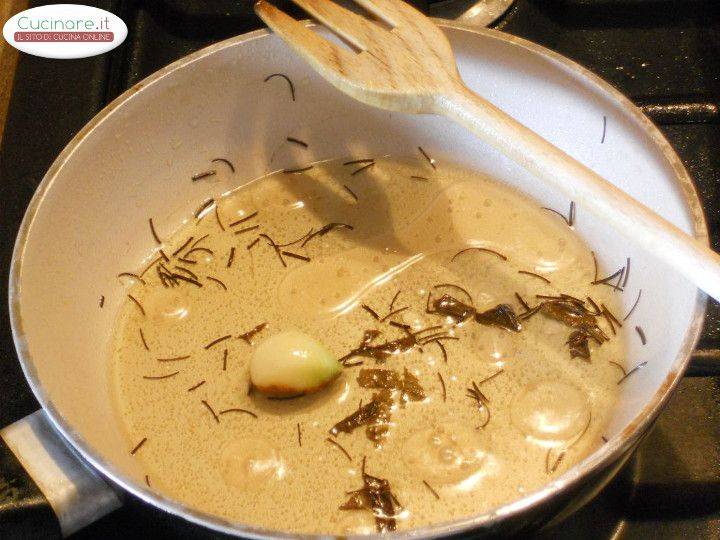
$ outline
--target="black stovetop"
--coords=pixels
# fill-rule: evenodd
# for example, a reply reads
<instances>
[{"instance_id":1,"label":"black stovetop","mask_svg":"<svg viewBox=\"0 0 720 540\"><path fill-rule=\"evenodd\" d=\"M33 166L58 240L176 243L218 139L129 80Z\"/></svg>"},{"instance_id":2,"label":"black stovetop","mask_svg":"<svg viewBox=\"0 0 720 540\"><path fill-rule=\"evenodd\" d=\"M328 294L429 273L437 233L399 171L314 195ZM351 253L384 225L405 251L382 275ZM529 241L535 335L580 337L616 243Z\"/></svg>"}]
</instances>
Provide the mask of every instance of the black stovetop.
<instances>
[{"instance_id":1,"label":"black stovetop","mask_svg":"<svg viewBox=\"0 0 720 540\"><path fill-rule=\"evenodd\" d=\"M704 204L715 248L720 247L720 3L715 0L520 0L494 25L499 29L534 41L572 58L615 85L644 109L668 137L696 182ZM125 44L109 54L82 60L56 61L21 55L0 156L0 295L6 298L7 276L14 238L29 199L50 163L74 134L108 101L147 75L174 60L211 43L261 26L249 0L84 0L122 16L130 30ZM543 538L720 538L720 305L711 301L704 332L690 371L650 434L621 474L588 506L558 527L539 535ZM150 535L154 538L203 537L215 535L159 512L130 496L124 507L77 534L76 538L124 538ZM11 338L7 310L0 312L0 426L15 421L38 407L20 371Z\"/></svg>"}]
</instances>

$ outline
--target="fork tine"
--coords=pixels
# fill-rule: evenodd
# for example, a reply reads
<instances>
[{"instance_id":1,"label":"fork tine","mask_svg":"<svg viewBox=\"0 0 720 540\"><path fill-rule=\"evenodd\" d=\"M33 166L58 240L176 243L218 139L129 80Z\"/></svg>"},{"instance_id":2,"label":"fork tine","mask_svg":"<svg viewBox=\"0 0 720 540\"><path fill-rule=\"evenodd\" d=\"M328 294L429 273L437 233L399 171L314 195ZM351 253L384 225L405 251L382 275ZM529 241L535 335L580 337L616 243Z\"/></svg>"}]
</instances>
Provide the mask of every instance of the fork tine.
<instances>
[{"instance_id":1,"label":"fork tine","mask_svg":"<svg viewBox=\"0 0 720 540\"><path fill-rule=\"evenodd\" d=\"M318 21L358 49L367 51L368 43L372 42L372 36L382 29L374 29L371 23L361 16L341 6L330 0L291 0Z\"/></svg>"},{"instance_id":2,"label":"fork tine","mask_svg":"<svg viewBox=\"0 0 720 540\"><path fill-rule=\"evenodd\" d=\"M425 16L406 3L401 0L352 0L374 15L393 27L399 26L400 22L403 18L415 17L420 14L424 19Z\"/></svg>"},{"instance_id":3,"label":"fork tine","mask_svg":"<svg viewBox=\"0 0 720 540\"><path fill-rule=\"evenodd\" d=\"M254 6L256 14L277 34L299 54L303 57L316 69L322 74L326 76L342 77L342 73L345 68L356 63L355 55L349 51L321 37L306 26L264 0L259 0Z\"/></svg>"}]
</instances>

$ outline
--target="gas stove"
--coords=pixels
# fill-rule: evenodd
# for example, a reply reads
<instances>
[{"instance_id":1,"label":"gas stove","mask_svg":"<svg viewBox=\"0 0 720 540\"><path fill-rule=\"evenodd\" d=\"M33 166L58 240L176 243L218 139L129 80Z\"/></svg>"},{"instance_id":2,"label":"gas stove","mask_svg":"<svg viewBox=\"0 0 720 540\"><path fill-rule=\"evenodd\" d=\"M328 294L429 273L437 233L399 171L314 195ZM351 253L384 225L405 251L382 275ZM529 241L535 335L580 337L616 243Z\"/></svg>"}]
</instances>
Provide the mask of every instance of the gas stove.
<instances>
[{"instance_id":1,"label":"gas stove","mask_svg":"<svg viewBox=\"0 0 720 540\"><path fill-rule=\"evenodd\" d=\"M660 126L696 181L706 212L715 250L720 246L720 4L714 0L447 0L440 2L419 0L412 3L436 17L461 18L465 24L486 25L534 41L577 61L620 89ZM81 60L57 61L21 55L0 156L0 240L0 296L7 298L7 276L15 235L32 193L56 155L77 131L110 100L152 72L185 55L214 42L261 27L249 0L84 0L119 15L130 28L125 44L108 54ZM720 538L720 304L710 301L704 331L688 373L654 428L618 477L587 506L561 524L540 533L537 538ZM129 495L124 507L74 536L78 538L201 538L218 536L158 511ZM7 310L0 310L0 425L6 425L39 408L23 378L12 343ZM276 3L300 16L286 1ZM31 7L45 3L32 1Z\"/></svg>"}]
</instances>

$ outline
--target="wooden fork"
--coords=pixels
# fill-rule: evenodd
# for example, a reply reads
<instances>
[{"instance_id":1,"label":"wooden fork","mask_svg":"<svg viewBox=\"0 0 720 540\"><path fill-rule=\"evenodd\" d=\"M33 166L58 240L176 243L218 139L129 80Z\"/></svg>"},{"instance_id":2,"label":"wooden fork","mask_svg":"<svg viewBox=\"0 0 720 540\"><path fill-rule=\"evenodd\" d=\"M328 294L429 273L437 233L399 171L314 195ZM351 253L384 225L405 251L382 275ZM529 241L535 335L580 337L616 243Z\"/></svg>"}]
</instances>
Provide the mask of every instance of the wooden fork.
<instances>
[{"instance_id":1,"label":"wooden fork","mask_svg":"<svg viewBox=\"0 0 720 540\"><path fill-rule=\"evenodd\" d=\"M264 0L255 3L255 11L267 25L334 86L360 101L381 108L410 113L429 113L443 115L457 122L546 182L557 187L580 206L586 208L683 274L713 298L720 300L720 256L610 183L594 172L483 98L470 91L460 78L449 42L443 33L430 19L400 0L354 0L364 9L388 27L346 9L329 0L292 0L296 4L354 48L354 52L327 40Z\"/></svg>"}]
</instances>

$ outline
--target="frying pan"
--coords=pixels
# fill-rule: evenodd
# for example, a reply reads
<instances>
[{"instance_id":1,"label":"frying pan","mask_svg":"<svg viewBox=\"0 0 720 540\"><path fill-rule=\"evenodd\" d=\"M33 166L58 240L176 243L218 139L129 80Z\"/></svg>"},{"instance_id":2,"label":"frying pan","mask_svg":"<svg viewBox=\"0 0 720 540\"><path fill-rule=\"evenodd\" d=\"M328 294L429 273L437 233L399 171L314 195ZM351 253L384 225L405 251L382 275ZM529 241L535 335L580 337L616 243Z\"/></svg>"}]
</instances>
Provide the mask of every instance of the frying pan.
<instances>
[{"instance_id":1,"label":"frying pan","mask_svg":"<svg viewBox=\"0 0 720 540\"><path fill-rule=\"evenodd\" d=\"M346 156L414 153L420 144L440 162L450 162L487 174L531 196L543 207L566 208L569 202L458 127L435 117L406 115L369 108L341 94L317 76L273 35L258 31L215 44L173 64L142 81L111 103L74 137L47 172L29 206L17 238L11 270L9 301L14 339L21 365L42 410L3 430L3 482L48 503L58 517L59 531L66 535L119 505L124 490L170 513L215 530L248 537L278 537L281 533L199 512L146 486L141 468L132 457L113 403L109 363L109 343L116 314L126 294L116 277L120 269L137 268L155 247L146 227L150 216L166 234L178 228L204 199L215 197L268 172L297 165L298 150L282 143L289 133L310 143L303 162ZM647 118L616 90L578 65L535 44L491 30L473 30L442 22L456 53L460 71L469 86L687 232L707 243L707 228L693 184L671 147ZM411 532L423 538L461 533L488 534L518 533L560 520L592 497L619 469L652 424L685 370L703 320L705 297L690 283L578 207L575 229L597 253L602 270L614 270L632 258L632 273L621 299L627 313L642 288L642 298L619 337L627 341L628 365L644 365L623 382L617 407L605 434L609 442L541 489L493 511ZM238 171L206 182L191 182L189 177L218 155L233 160ZM19 513L0 526L16 532L41 523ZM294 82L295 100L284 80L264 78L280 71ZM630 329L642 324L649 342L643 346Z\"/></svg>"}]
</instances>

